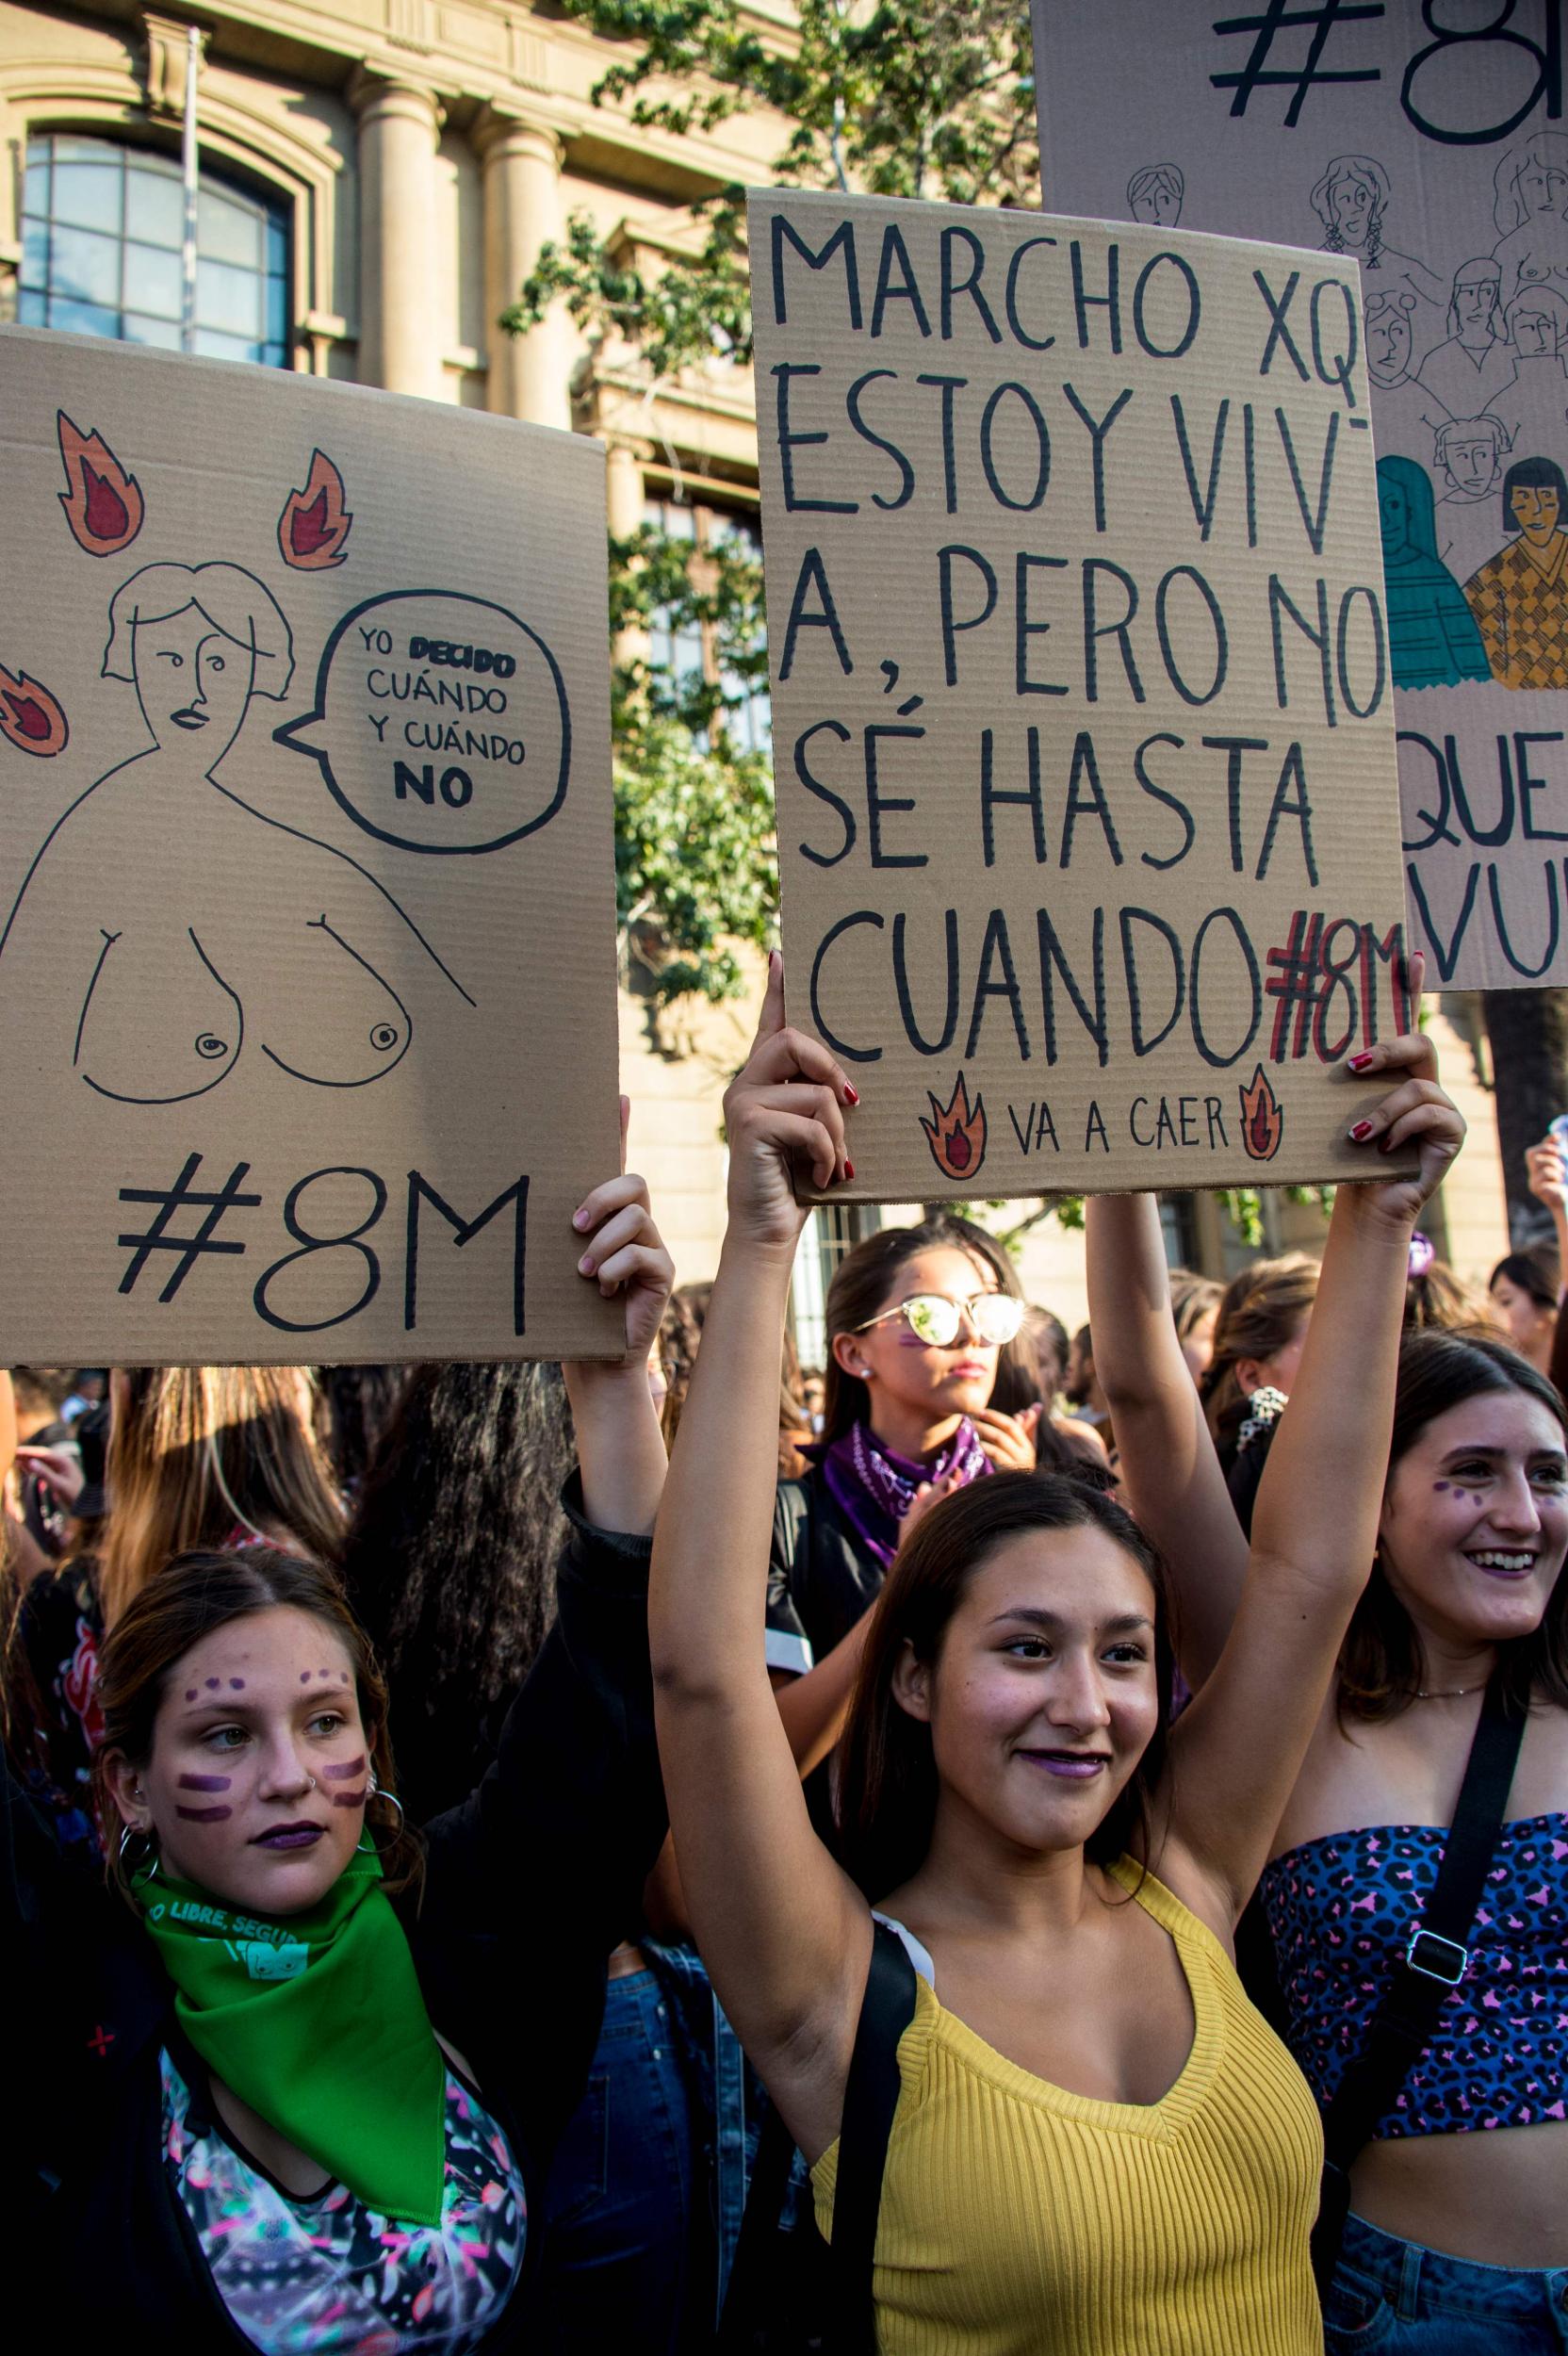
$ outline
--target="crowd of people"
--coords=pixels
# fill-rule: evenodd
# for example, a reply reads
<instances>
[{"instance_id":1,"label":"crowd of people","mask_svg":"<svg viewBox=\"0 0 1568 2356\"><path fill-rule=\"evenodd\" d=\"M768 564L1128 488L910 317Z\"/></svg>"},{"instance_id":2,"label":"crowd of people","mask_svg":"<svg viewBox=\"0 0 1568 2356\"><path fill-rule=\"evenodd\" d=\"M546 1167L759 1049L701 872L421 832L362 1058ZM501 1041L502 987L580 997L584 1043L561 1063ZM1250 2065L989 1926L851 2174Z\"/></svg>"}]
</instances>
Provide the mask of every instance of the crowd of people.
<instances>
[{"instance_id":1,"label":"crowd of people","mask_svg":"<svg viewBox=\"0 0 1568 2356\"><path fill-rule=\"evenodd\" d=\"M678 1289L642 1181L609 1176L574 1215L580 1279L624 1303L625 1360L582 1366L16 1369L0 1383L8 1588L5 1857L19 2078L8 2146L62 2346L139 2320L199 2344L293 2352L880 2348L890 2356L1303 2356L1317 2349L1494 2356L1568 2348L1568 1160L1549 1139L1528 1160L1560 1250L1511 1252L1481 1294L1443 1265L1419 1222L1463 1135L1420 1032L1354 1058L1386 1091L1354 1132L1366 1179L1338 1189L1324 1253L1249 1261L1226 1286L1169 1266L1152 1195L1086 1205L1087 1324L1070 1335L983 1226L950 1212L871 1234L841 1259L825 1301L826 1365L802 1371L787 1326L804 1175L826 1190L843 1174L858 1095L825 1047L787 1028L776 957L752 1056L726 1098L729 1221L715 1279ZM1380 1169L1385 1146L1410 1148L1418 1175Z\"/></svg>"}]
</instances>

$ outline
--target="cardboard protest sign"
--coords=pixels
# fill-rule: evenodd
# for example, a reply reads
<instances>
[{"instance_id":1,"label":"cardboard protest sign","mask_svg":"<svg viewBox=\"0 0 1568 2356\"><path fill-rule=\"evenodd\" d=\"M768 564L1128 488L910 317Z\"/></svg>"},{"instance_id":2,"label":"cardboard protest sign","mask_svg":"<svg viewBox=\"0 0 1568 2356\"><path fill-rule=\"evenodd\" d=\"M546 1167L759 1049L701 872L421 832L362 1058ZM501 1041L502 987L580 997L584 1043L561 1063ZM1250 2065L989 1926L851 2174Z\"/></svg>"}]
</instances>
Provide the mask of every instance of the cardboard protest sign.
<instances>
[{"instance_id":1,"label":"cardboard protest sign","mask_svg":"<svg viewBox=\"0 0 1568 2356\"><path fill-rule=\"evenodd\" d=\"M1217 15L1203 0L1121 0L1095 8L1035 0L1035 39L1046 201L1102 216L1311 245L1323 270L1359 259L1379 476L1412 940L1429 950L1429 980L1458 988L1568 983L1568 163L1560 0L1471 10L1396 5Z\"/></svg>"},{"instance_id":2,"label":"cardboard protest sign","mask_svg":"<svg viewBox=\"0 0 1568 2356\"><path fill-rule=\"evenodd\" d=\"M751 192L751 239L786 965L792 1017L828 1040L864 1086L847 1195L867 1199L1215 1185L1365 1174L1344 1131L1364 1106L1340 1059L1406 1020L1392 714L1357 285L1340 263L1228 241L998 211L770 190Z\"/></svg>"},{"instance_id":3,"label":"cardboard protest sign","mask_svg":"<svg viewBox=\"0 0 1568 2356\"><path fill-rule=\"evenodd\" d=\"M619 1352L621 1317L576 1275L571 1213L587 1186L616 1170L616 1050L602 454L592 442L410 400L99 341L8 329L0 336L6 480L0 625L0 1051L5 1078L0 1327L11 1358L90 1363L493 1358Z\"/></svg>"}]
</instances>

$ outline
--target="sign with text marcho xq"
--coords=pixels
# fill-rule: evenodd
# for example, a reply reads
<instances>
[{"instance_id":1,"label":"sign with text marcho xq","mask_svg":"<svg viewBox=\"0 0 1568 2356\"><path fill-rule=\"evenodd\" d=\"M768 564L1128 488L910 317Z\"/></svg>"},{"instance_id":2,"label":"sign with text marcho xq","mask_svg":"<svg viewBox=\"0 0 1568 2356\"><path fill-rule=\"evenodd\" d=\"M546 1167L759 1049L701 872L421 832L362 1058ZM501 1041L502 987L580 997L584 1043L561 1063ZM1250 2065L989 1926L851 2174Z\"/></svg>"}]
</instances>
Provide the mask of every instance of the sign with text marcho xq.
<instances>
[{"instance_id":1,"label":"sign with text marcho xq","mask_svg":"<svg viewBox=\"0 0 1568 2356\"><path fill-rule=\"evenodd\" d=\"M0 1148L8 1221L0 1320L13 1357L72 1363L349 1361L619 1354L621 1317L576 1275L572 1208L617 1163L614 953L601 450L583 439L369 391L89 339L7 329L0 336L7 488L0 605L0 1047L9 1115Z\"/></svg>"},{"instance_id":2,"label":"sign with text marcho xq","mask_svg":"<svg viewBox=\"0 0 1568 2356\"><path fill-rule=\"evenodd\" d=\"M1393 710L1358 283L1342 259L1205 237L1011 212L769 189L750 192L750 221L785 950L791 1017L832 1044L864 1095L851 1136L857 1175L834 1198L895 1200L1331 1179L1365 1173L1345 1131L1380 1090L1348 1079L1342 1059L1407 1022Z\"/></svg>"}]
</instances>

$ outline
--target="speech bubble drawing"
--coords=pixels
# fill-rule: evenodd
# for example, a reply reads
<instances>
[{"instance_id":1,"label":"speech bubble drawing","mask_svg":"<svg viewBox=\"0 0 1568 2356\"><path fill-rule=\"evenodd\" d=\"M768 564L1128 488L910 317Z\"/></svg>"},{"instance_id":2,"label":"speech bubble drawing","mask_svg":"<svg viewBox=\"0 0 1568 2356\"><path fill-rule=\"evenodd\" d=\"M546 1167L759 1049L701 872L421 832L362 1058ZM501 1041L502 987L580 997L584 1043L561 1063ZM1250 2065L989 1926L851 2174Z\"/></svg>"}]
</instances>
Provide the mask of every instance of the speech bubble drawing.
<instances>
[{"instance_id":1,"label":"speech bubble drawing","mask_svg":"<svg viewBox=\"0 0 1568 2356\"><path fill-rule=\"evenodd\" d=\"M489 600L440 590L409 590L369 598L342 616L322 648L312 711L273 731L276 742L318 762L331 793L356 826L383 841L423 855L473 855L501 848L545 826L563 806L570 776L571 725L565 684L555 658L541 637L515 615Z\"/></svg>"}]
</instances>

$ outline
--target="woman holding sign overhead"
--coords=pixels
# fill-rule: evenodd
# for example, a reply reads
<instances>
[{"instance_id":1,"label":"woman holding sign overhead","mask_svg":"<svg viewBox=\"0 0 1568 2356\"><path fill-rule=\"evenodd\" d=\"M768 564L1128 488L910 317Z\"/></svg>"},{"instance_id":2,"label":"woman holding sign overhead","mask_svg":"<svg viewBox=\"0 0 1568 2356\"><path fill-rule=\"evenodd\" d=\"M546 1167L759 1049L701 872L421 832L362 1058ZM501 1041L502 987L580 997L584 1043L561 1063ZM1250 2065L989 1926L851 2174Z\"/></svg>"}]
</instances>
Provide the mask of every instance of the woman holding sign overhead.
<instances>
[{"instance_id":1,"label":"woman holding sign overhead","mask_svg":"<svg viewBox=\"0 0 1568 2356\"><path fill-rule=\"evenodd\" d=\"M267 1546L187 1553L162 1568L124 1608L103 1648L97 1778L117 1896L62 1864L45 1824L9 1785L0 1880L19 2035L12 2053L13 2234L45 2288L52 2345L88 2348L122 2343L134 2321L188 2348L491 2351L525 2346L545 2167L585 2084L603 1999L605 1955L636 1900L665 1832L648 1684L644 1581L665 1460L645 1366L673 1274L638 1178L620 1177L595 1189L575 1215L581 1269L627 1306L625 1363L567 1368L581 1468L564 1497L572 1530L558 1580L558 1616L477 1790L416 1837L396 1796L383 1679L334 1575L319 1563Z\"/></svg>"},{"instance_id":2,"label":"woman holding sign overhead","mask_svg":"<svg viewBox=\"0 0 1568 2356\"><path fill-rule=\"evenodd\" d=\"M650 1625L661 1748L686 1896L718 1993L812 2169L819 2222L835 2238L871 2232L876 2340L888 2356L1054 2348L1094 2356L1310 2356L1322 2343L1308 2253L1322 2148L1310 2092L1236 1980L1231 1946L1365 1576L1389 1427L1410 1232L1463 1129L1413 1039L1376 1051L1393 1085L1368 1129L1420 1147L1418 1179L1341 1190L1301 1372L1259 1499L1247 1595L1223 1662L1200 1701L1170 1729L1171 1648L1161 1563L1130 1517L1086 1483L1037 1472L996 1475L936 1504L894 1562L874 1616L841 1760L837 1860L812 1833L767 1679L760 1616L772 1497L767 1464L779 1331L800 1223L792 1164L826 1185L843 1169L847 1081L823 1046L783 1027L782 973L776 960L753 1058L727 1096L730 1224L656 1539ZM896 2098L878 2184L858 2158L839 2174L841 2129L863 2154L869 2094L890 2070Z\"/></svg>"},{"instance_id":3,"label":"woman holding sign overhead","mask_svg":"<svg viewBox=\"0 0 1568 2356\"><path fill-rule=\"evenodd\" d=\"M1325 2112L1330 2165L1316 2245L1331 2356L1532 2356L1568 2342L1568 1435L1561 1399L1542 1374L1489 1331L1410 1333L1403 1343L1374 1527L1345 1517L1342 1559L1360 1547L1367 1574L1298 1774L1273 1831L1248 1943L1261 1988L1276 1976L1282 2028ZM1248 1556L1206 1432L1194 1408L1168 1316L1160 1225L1151 1198L1104 1199L1089 1206L1089 1290L1132 1505L1169 1561L1181 1601L1182 1667L1204 1707L1244 1618ZM1343 1459L1326 1453L1317 1469L1328 1490L1342 1479ZM1278 1428L1281 1451L1302 1402L1298 1388ZM1360 1335L1344 1344L1342 1368L1354 1374Z\"/></svg>"}]
</instances>

